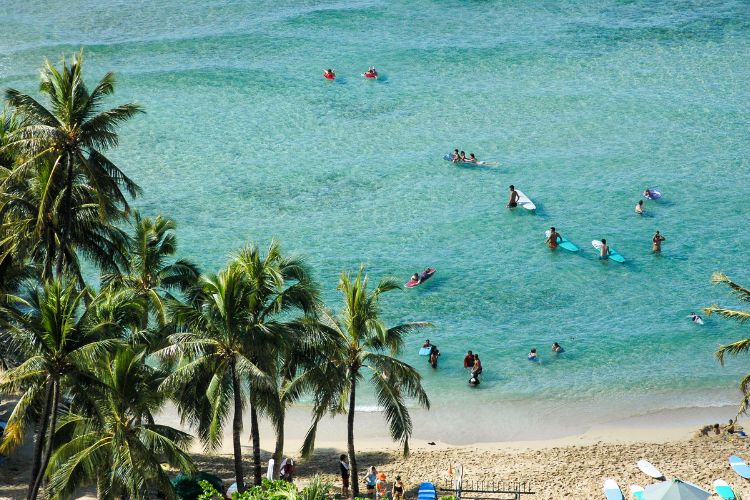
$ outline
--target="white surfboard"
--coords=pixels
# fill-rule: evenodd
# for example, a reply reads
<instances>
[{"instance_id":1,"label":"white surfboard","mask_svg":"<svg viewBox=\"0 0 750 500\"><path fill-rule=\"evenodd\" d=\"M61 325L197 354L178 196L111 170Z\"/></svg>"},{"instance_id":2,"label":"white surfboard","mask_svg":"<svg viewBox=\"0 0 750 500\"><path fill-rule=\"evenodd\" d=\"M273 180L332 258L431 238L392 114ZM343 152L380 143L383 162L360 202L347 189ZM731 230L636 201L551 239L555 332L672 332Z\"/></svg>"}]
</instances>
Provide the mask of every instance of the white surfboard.
<instances>
[{"instance_id":1,"label":"white surfboard","mask_svg":"<svg viewBox=\"0 0 750 500\"><path fill-rule=\"evenodd\" d=\"M734 500L736 497L732 489L727 482L721 479L716 479L713 483L714 488L718 496L726 500Z\"/></svg>"},{"instance_id":2,"label":"white surfboard","mask_svg":"<svg viewBox=\"0 0 750 500\"><path fill-rule=\"evenodd\" d=\"M633 498L633 499L638 500L644 500L644 488L639 485L631 485L630 487L630 491Z\"/></svg>"},{"instance_id":3,"label":"white surfboard","mask_svg":"<svg viewBox=\"0 0 750 500\"><path fill-rule=\"evenodd\" d=\"M536 208L535 204L521 191L519 189L515 189L519 196L517 204L530 211L535 210Z\"/></svg>"},{"instance_id":4,"label":"white surfboard","mask_svg":"<svg viewBox=\"0 0 750 500\"><path fill-rule=\"evenodd\" d=\"M637 467L638 465L639 470L645 474L655 479L660 479L664 478L664 476L661 471L660 471L648 461L644 459L637 462Z\"/></svg>"},{"instance_id":5,"label":"white surfboard","mask_svg":"<svg viewBox=\"0 0 750 500\"><path fill-rule=\"evenodd\" d=\"M607 479L604 483L604 495L607 500L624 500L622 493L618 485L614 479Z\"/></svg>"}]
</instances>

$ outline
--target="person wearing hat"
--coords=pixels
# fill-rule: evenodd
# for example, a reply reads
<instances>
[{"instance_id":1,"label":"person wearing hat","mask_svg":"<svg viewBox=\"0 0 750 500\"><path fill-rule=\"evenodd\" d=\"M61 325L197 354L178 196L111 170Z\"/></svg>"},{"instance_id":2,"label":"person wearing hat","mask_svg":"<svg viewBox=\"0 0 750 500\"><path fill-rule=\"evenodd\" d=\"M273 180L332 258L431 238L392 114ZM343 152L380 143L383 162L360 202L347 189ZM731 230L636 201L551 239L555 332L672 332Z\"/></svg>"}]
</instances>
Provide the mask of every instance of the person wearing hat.
<instances>
[{"instance_id":1,"label":"person wearing hat","mask_svg":"<svg viewBox=\"0 0 750 500\"><path fill-rule=\"evenodd\" d=\"M384 472L380 472L377 474L376 487L376 498L386 498L386 476Z\"/></svg>"},{"instance_id":2,"label":"person wearing hat","mask_svg":"<svg viewBox=\"0 0 750 500\"><path fill-rule=\"evenodd\" d=\"M393 484L392 489L392 500L403 500L404 496L404 485L401 480L401 476L397 475Z\"/></svg>"}]
</instances>

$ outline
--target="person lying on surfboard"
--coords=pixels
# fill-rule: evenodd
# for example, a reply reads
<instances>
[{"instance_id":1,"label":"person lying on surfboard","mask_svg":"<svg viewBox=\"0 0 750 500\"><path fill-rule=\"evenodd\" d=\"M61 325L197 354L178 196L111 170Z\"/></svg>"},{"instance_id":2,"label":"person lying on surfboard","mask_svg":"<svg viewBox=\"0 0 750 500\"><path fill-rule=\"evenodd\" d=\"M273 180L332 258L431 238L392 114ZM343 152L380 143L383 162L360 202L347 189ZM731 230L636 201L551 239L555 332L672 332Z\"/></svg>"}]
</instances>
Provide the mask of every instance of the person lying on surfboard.
<instances>
[{"instance_id":1,"label":"person lying on surfboard","mask_svg":"<svg viewBox=\"0 0 750 500\"><path fill-rule=\"evenodd\" d=\"M653 196L654 192L649 188L648 188L643 192L643 196L650 199Z\"/></svg>"},{"instance_id":2,"label":"person lying on surfboard","mask_svg":"<svg viewBox=\"0 0 750 500\"><path fill-rule=\"evenodd\" d=\"M419 284L421 281L421 276L417 273L416 273L412 275L411 280L417 284Z\"/></svg>"},{"instance_id":3,"label":"person lying on surfboard","mask_svg":"<svg viewBox=\"0 0 750 500\"><path fill-rule=\"evenodd\" d=\"M509 190L510 190L510 194L509 201L506 207L511 208L517 207L519 196L515 189L514 185L510 185Z\"/></svg>"},{"instance_id":4,"label":"person lying on surfboard","mask_svg":"<svg viewBox=\"0 0 750 500\"><path fill-rule=\"evenodd\" d=\"M469 157L467 161L471 163L478 163L478 162L477 158L476 158L474 153L470 153Z\"/></svg>"},{"instance_id":5,"label":"person lying on surfboard","mask_svg":"<svg viewBox=\"0 0 750 500\"><path fill-rule=\"evenodd\" d=\"M452 156L452 160L455 164L456 163L460 161L460 157L459 150L457 149L455 149Z\"/></svg>"},{"instance_id":6,"label":"person lying on surfboard","mask_svg":"<svg viewBox=\"0 0 750 500\"><path fill-rule=\"evenodd\" d=\"M557 248L559 244L558 240L562 240L561 234L557 233L555 227L551 227L549 236L546 240L546 242L551 249Z\"/></svg>"}]
</instances>

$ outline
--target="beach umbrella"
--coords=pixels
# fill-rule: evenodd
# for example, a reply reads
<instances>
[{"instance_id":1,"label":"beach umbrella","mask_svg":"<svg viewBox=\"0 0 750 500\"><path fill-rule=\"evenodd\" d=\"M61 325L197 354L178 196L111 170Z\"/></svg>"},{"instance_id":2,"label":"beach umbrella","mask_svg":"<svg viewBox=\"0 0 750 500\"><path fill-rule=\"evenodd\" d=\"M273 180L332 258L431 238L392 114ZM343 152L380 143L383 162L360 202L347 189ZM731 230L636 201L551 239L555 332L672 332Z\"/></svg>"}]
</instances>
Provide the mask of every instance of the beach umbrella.
<instances>
[{"instance_id":1,"label":"beach umbrella","mask_svg":"<svg viewBox=\"0 0 750 500\"><path fill-rule=\"evenodd\" d=\"M644 493L644 500L707 500L711 495L711 493L691 483L682 481L678 479L670 480L646 486Z\"/></svg>"}]
</instances>

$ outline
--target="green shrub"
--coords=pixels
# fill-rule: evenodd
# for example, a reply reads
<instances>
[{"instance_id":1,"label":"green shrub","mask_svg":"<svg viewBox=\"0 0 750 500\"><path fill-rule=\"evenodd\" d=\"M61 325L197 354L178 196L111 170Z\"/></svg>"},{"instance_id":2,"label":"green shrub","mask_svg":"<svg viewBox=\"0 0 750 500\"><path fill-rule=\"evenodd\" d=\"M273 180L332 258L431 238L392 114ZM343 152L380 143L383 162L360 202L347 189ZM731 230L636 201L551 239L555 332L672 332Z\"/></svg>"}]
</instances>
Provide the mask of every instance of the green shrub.
<instances>
[{"instance_id":1,"label":"green shrub","mask_svg":"<svg viewBox=\"0 0 750 500\"><path fill-rule=\"evenodd\" d=\"M261 486L253 486L244 492L232 494L232 500L327 500L331 489L331 484L322 480L319 476L315 476L310 484L300 492L293 483L279 480L273 481L263 479ZM203 494L197 500L214 500L222 498L220 493L209 483L201 480L200 484L203 490Z\"/></svg>"}]
</instances>

